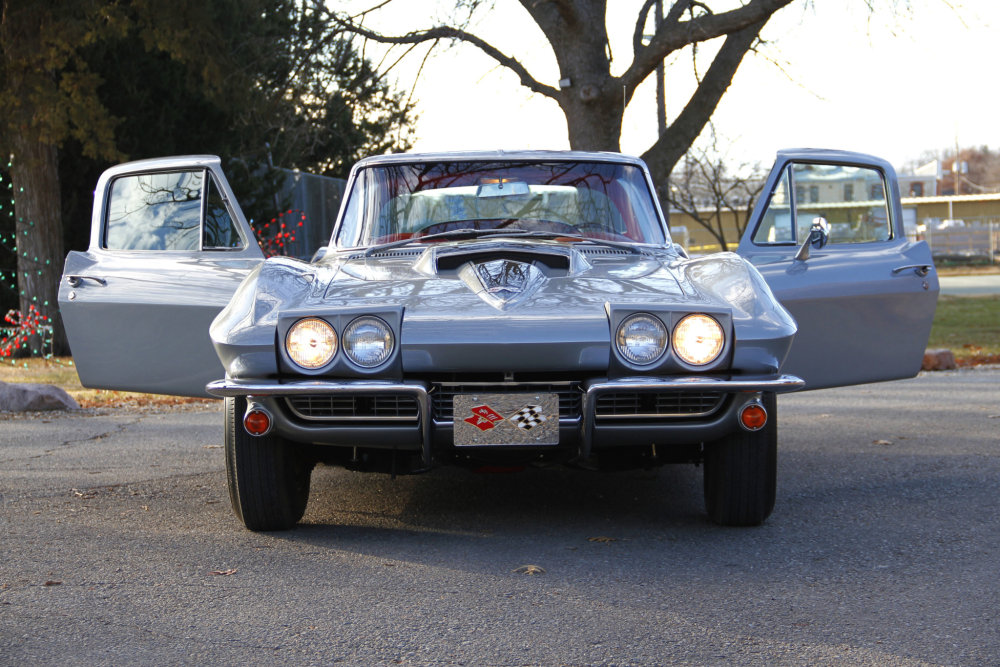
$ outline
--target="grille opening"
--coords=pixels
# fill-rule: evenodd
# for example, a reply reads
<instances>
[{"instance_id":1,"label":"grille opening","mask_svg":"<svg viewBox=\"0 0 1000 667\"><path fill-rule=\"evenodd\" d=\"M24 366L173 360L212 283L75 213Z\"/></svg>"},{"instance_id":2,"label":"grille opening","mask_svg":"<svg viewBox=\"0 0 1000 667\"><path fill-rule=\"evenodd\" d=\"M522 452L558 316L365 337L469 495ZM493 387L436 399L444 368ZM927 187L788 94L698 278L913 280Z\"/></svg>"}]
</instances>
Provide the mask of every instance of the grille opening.
<instances>
[{"instance_id":1,"label":"grille opening","mask_svg":"<svg viewBox=\"0 0 1000 667\"><path fill-rule=\"evenodd\" d=\"M382 394L338 395L312 395L290 396L285 399L289 409L294 416L307 421L348 421L357 420L418 421L419 409L416 399L410 394Z\"/></svg>"},{"instance_id":2,"label":"grille opening","mask_svg":"<svg viewBox=\"0 0 1000 667\"><path fill-rule=\"evenodd\" d=\"M720 408L725 397L724 393L711 391L695 392L668 391L670 392L611 392L599 395L596 400L595 415L597 419L648 418L687 418L708 416Z\"/></svg>"}]
</instances>

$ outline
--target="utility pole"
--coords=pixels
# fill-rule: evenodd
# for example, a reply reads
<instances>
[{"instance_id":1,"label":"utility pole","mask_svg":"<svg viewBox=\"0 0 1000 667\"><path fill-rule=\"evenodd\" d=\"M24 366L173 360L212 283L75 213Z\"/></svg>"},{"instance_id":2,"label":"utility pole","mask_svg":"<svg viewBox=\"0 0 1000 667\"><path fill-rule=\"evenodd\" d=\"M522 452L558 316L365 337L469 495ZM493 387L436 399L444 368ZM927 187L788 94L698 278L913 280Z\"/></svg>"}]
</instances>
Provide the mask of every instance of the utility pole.
<instances>
[{"instance_id":1,"label":"utility pole","mask_svg":"<svg viewBox=\"0 0 1000 667\"><path fill-rule=\"evenodd\" d=\"M666 133L667 126L666 121L665 92L665 67L662 58L658 63L655 71L658 138L662 138ZM658 184L658 188L663 188L659 194L669 228L670 211L669 198L669 175L665 183ZM654 34L660 30L663 18L663 5L662 0L655 0L654 9Z\"/></svg>"},{"instance_id":2,"label":"utility pole","mask_svg":"<svg viewBox=\"0 0 1000 667\"><path fill-rule=\"evenodd\" d=\"M664 136L666 132L665 84L665 69L663 60L660 60L656 68L656 93L657 109L658 137ZM663 13L662 0L656 0L655 4L654 31L658 32L661 26Z\"/></svg>"}]
</instances>

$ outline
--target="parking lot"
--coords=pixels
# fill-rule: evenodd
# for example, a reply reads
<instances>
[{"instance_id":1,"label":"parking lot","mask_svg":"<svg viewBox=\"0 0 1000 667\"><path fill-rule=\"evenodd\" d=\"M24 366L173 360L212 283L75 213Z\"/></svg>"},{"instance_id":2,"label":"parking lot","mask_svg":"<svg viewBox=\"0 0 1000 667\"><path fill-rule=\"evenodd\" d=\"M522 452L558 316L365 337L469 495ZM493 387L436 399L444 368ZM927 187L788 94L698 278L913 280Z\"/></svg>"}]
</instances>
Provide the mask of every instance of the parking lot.
<instances>
[{"instance_id":1,"label":"parking lot","mask_svg":"<svg viewBox=\"0 0 1000 667\"><path fill-rule=\"evenodd\" d=\"M995 560L1000 544L1000 368L925 374L913 380L781 397L777 510L760 529L724 529L703 517L700 469L685 466L619 474L550 468L494 476L447 469L412 478L364 475L327 468L317 470L303 526L287 533L247 533L230 512L223 467L221 416L213 409L0 416L0 536L0 664L532 664L990 664L1000 655L1000 591Z\"/></svg>"}]
</instances>

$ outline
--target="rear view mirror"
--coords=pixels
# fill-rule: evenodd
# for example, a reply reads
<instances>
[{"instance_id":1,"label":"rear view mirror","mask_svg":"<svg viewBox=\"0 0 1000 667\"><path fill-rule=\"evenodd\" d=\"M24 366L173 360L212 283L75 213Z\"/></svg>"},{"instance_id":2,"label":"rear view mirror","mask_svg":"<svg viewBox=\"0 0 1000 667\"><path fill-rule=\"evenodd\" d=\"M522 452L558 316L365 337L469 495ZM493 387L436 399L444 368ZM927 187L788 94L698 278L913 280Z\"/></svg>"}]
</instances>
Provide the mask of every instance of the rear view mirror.
<instances>
[{"instance_id":1,"label":"rear view mirror","mask_svg":"<svg viewBox=\"0 0 1000 667\"><path fill-rule=\"evenodd\" d=\"M482 198L505 197L530 195L530 189L527 183L523 181L504 178L492 178L490 179L482 179L477 189L476 196Z\"/></svg>"},{"instance_id":2,"label":"rear view mirror","mask_svg":"<svg viewBox=\"0 0 1000 667\"><path fill-rule=\"evenodd\" d=\"M826 218L818 216L813 218L809 233L796 254L795 259L801 261L808 259L810 251L810 247L823 248L827 243L829 237L830 225Z\"/></svg>"}]
</instances>

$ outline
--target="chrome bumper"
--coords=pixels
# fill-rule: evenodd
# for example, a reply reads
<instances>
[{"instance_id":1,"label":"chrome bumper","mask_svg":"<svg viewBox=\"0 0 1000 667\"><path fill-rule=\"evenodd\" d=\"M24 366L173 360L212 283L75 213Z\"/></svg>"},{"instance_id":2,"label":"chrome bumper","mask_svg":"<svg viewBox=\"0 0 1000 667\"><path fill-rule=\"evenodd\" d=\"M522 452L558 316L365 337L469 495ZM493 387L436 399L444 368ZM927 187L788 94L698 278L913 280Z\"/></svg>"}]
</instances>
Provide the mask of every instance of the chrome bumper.
<instances>
[{"instance_id":1,"label":"chrome bumper","mask_svg":"<svg viewBox=\"0 0 1000 667\"><path fill-rule=\"evenodd\" d=\"M601 394L619 391L712 391L730 394L766 392L783 393L795 391L804 387L804 380L791 375L774 376L738 376L734 378L722 378L702 376L662 377L631 377L615 379L601 379L583 383L582 416L580 427L581 453L589 456L594 438L596 401ZM412 395L419 408L419 425L421 445L424 461L429 466L431 461L432 425L430 402L431 384L419 381L406 381L352 380L348 381L304 380L281 383L274 381L248 381L224 379L211 382L206 387L207 393L220 397L250 396L260 398L302 395L399 393ZM698 425L690 425L686 430L696 430Z\"/></svg>"}]
</instances>

